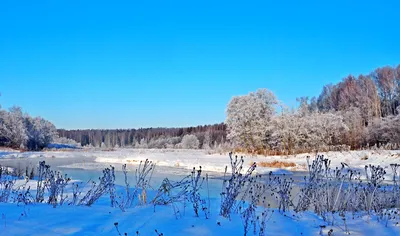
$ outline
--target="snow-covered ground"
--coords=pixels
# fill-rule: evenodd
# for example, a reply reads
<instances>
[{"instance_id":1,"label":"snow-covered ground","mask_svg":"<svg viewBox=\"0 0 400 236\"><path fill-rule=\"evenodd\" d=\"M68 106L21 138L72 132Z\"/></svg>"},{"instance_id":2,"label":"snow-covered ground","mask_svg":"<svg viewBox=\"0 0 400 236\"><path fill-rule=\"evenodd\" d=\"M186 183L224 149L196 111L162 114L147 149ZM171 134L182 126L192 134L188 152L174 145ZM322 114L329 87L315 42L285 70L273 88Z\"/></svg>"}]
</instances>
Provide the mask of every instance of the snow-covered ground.
<instances>
[{"instance_id":1,"label":"snow-covered ground","mask_svg":"<svg viewBox=\"0 0 400 236\"><path fill-rule=\"evenodd\" d=\"M96 162L109 163L122 163L133 164L138 163L142 160L149 159L161 166L180 167L190 169L194 167L200 166L207 171L224 172L226 166L229 166L229 159L227 153L217 154L208 154L204 151L182 150L128 150L114 152L100 153L96 153ZM354 168L363 168L368 164L380 165L389 169L389 165L393 163L400 163L400 151L379 150L377 151L357 151L337 152L319 153L332 161L332 167L340 166L343 162ZM267 173L271 171L278 173L289 173L289 171L307 171L307 156L313 158L316 154L309 154L304 154L284 156L245 156L245 166L249 166L254 162L268 162L279 161L291 163L295 163L297 166L284 168L269 168L258 166L257 173ZM236 154L239 156L242 154Z\"/></svg>"},{"instance_id":2,"label":"snow-covered ground","mask_svg":"<svg viewBox=\"0 0 400 236\"><path fill-rule=\"evenodd\" d=\"M192 168L201 166L204 171L224 173L225 167L230 165L230 161L228 157L228 153L209 154L208 151L200 150L161 149L118 149L114 151L106 151L86 149L81 150L63 151L33 152L0 151L0 158L27 158L33 160L36 158L78 158L82 159L82 163L69 164L64 167L93 169L99 166L91 162L84 162L90 158L94 158L95 162L99 163L122 164L138 165L142 161L149 159L158 165L156 166L175 167L192 170ZM340 166L342 162L348 164L350 167L363 169L367 164L379 165L385 168L390 174L390 169L389 165L393 163L400 163L400 150L377 150L375 151L369 150L367 151L353 151L335 152L319 153L330 159L333 167ZM274 168L258 166L257 172L262 174L272 171L277 174L282 173L289 173L295 171L307 171L307 156L315 157L315 153L312 154L303 154L284 156L245 156L245 166L249 166L254 162L260 163L278 161L290 163L294 163L296 165L291 167Z\"/></svg>"},{"instance_id":3,"label":"snow-covered ground","mask_svg":"<svg viewBox=\"0 0 400 236\"><path fill-rule=\"evenodd\" d=\"M155 230L164 235L184 236L191 235L199 236L218 235L227 235L238 236L244 234L242 219L235 215L230 221L219 217L217 209L214 208L209 220L201 216L197 218L189 209L179 220L175 218L172 206L158 206L154 212L153 206L139 206L123 212L106 204L97 204L91 207L79 206L63 206L55 208L44 204L31 205L26 207L0 203L0 213L2 217L0 221L0 235L8 236L17 235L45 236L62 235L92 235L119 236L114 224L118 223L120 234L135 235L138 230L141 236L156 235ZM274 211L266 226L266 235L320 235L321 226L326 226L326 223L312 213L304 213L300 215L292 215L288 216ZM392 223L387 227L382 223L361 217L347 222L351 235L400 235L400 227ZM337 224L337 226L322 228L323 235L327 235L328 230L333 229L334 235L345 235L341 224ZM248 235L254 235L251 231Z\"/></svg>"},{"instance_id":4,"label":"snow-covered ground","mask_svg":"<svg viewBox=\"0 0 400 236\"><path fill-rule=\"evenodd\" d=\"M222 219L219 215L220 199L214 193L211 198L211 215L209 220L202 216L198 218L194 216L192 208L188 207L180 219L176 219L173 208L169 206L157 206L155 212L152 205L134 207L123 212L117 208L110 208L109 196L102 197L99 202L90 207L82 206L70 206L66 205L55 208L45 204L36 204L25 206L19 206L9 203L0 203L0 235L119 235L113 223L118 223L118 227L122 235L136 235L137 230L142 235L156 235L155 230L167 235L243 235L243 228L242 219L237 215L233 215L231 220ZM205 172L224 172L229 162L228 154L210 154L202 150L154 150L120 149L113 151L107 151L83 149L68 151L25 152L18 152L10 150L0 150L0 157L2 161L9 160L27 160L35 162L42 159L61 160L63 168L83 169L88 173L90 169L95 170L113 164L118 168L118 164L130 164L134 170L141 161L148 159L154 162L160 167L178 168L182 171L201 166ZM266 225L267 235L320 235L321 228L325 236L329 230L333 229L334 235L345 235L342 221L338 215L335 226L328 226L321 218L310 212L297 214L293 212L284 214L270 209L271 216ZM400 163L400 151L371 151L333 152L322 153L332 161L332 166L340 166L342 161L352 167L363 169L365 165L371 164L383 166L390 172L390 163ZM369 219L364 216L357 217L349 216L347 225L352 235L400 235L400 226L397 219L389 222L388 226L374 218ZM311 154L303 154L288 156L246 156L245 161L245 167L254 162L266 162L281 161L295 164L295 166L286 168L257 168L258 173L266 173L270 171L277 173L293 173L306 170L307 157ZM36 185L34 181L28 184L34 192ZM74 163L68 163L68 159L74 159Z\"/></svg>"},{"instance_id":5,"label":"snow-covered ground","mask_svg":"<svg viewBox=\"0 0 400 236\"><path fill-rule=\"evenodd\" d=\"M211 212L209 219L201 214L196 218L189 202L185 208L181 203L177 205L181 212L180 217L175 216L173 206L154 206L150 204L131 208L123 212L118 208L111 208L108 195L102 197L92 207L82 206L74 206L66 204L55 208L50 205L37 203L29 205L20 205L9 203L0 203L0 235L8 236L17 235L47 236L58 235L119 235L115 223L122 235L156 235L155 230L164 235L186 236L191 235L199 236L218 235L244 235L243 220L238 214L233 214L230 220L219 216L220 199L216 198L210 200ZM297 213L293 212L282 213L274 209L269 209L266 226L266 235L328 235L329 230L333 230L334 235L346 235L343 223L340 216L335 216L337 224L330 226L319 217L310 212ZM352 235L400 235L399 219L391 221L387 224L378 220L374 217L370 218L364 215L347 215L347 224L348 232ZM36 182L32 180L28 184L33 194L36 189ZM24 184L24 180L17 180L16 187ZM248 235L254 235L251 228ZM154 195L154 191L148 195ZM68 194L72 193L69 188Z\"/></svg>"}]
</instances>

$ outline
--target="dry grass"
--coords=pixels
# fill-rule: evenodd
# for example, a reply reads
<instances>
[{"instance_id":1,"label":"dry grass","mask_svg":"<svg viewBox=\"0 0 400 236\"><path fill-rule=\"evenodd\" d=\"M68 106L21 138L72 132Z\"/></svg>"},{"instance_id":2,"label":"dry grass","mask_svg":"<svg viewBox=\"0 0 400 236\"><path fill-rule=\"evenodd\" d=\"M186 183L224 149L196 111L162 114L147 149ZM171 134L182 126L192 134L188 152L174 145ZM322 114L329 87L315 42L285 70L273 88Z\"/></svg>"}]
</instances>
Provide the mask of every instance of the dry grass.
<instances>
[{"instance_id":1,"label":"dry grass","mask_svg":"<svg viewBox=\"0 0 400 236\"><path fill-rule=\"evenodd\" d=\"M136 163L140 161L137 160L127 160L128 163Z\"/></svg>"},{"instance_id":2,"label":"dry grass","mask_svg":"<svg viewBox=\"0 0 400 236\"><path fill-rule=\"evenodd\" d=\"M278 168L285 168L292 167L296 167L296 164L292 162L286 162L280 161L274 160L276 161L268 162L257 162L257 166L260 167Z\"/></svg>"}]
</instances>

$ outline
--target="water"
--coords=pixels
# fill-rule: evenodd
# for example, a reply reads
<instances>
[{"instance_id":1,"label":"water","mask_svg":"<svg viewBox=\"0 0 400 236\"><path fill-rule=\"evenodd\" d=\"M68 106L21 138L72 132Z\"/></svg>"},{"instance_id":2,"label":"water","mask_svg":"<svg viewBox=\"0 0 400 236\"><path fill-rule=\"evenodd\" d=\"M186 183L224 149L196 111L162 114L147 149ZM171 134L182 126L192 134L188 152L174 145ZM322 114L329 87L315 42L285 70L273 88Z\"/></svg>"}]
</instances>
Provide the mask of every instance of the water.
<instances>
[{"instance_id":1,"label":"water","mask_svg":"<svg viewBox=\"0 0 400 236\"><path fill-rule=\"evenodd\" d=\"M0 165L22 170L23 175L27 166L29 171L33 168L37 168L39 162L44 161L51 166L52 169L60 171L72 179L87 182L91 180L98 181L98 178L102 176L102 170L110 166L110 163L96 163L94 157L78 157L60 158L47 158L43 157L33 158L24 158L0 159ZM151 189L157 190L163 180L167 178L171 181L179 181L190 174L191 170L175 167L156 166L156 167L151 177L150 184ZM222 190L223 180L223 174L214 172L203 172L204 176L207 173L209 177L207 195L209 191L210 197L219 197ZM294 182L295 182L294 193L298 192L298 184L302 182L305 174L304 172L294 172L293 175L281 176L285 178L293 178ZM123 186L125 185L121 164L112 164L115 168L116 184ZM136 181L135 170L139 167L136 165L127 165L128 175L128 181L132 187ZM205 192L207 187L207 183L204 181L203 188ZM265 180L270 176L266 175L261 178L261 181ZM271 205L276 205L272 202L276 199L270 199Z\"/></svg>"}]
</instances>

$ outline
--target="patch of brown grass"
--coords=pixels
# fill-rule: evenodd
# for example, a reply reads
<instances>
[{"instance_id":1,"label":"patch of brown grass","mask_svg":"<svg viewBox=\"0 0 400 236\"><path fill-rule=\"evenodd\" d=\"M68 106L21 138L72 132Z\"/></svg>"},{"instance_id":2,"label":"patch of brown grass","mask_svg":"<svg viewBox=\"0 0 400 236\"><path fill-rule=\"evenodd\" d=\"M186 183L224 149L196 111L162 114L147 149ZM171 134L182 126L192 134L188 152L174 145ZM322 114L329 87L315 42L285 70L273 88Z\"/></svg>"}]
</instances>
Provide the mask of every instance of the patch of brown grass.
<instances>
[{"instance_id":1,"label":"patch of brown grass","mask_svg":"<svg viewBox=\"0 0 400 236\"><path fill-rule=\"evenodd\" d=\"M137 163L139 161L137 160L127 160L128 163Z\"/></svg>"},{"instance_id":2,"label":"patch of brown grass","mask_svg":"<svg viewBox=\"0 0 400 236\"><path fill-rule=\"evenodd\" d=\"M296 164L292 162L286 162L280 161L274 160L276 161L268 162L258 162L256 163L258 167L262 167L277 168L281 168L296 167Z\"/></svg>"}]
</instances>

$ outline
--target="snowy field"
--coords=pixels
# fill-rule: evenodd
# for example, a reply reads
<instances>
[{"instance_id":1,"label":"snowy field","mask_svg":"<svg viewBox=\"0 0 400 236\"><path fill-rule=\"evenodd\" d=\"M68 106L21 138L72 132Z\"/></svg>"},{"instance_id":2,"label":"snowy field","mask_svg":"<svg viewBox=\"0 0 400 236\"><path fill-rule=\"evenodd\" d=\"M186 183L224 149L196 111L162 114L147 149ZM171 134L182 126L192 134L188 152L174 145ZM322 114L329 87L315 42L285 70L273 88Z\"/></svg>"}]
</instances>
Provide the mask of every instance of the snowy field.
<instances>
[{"instance_id":1,"label":"snowy field","mask_svg":"<svg viewBox=\"0 0 400 236\"><path fill-rule=\"evenodd\" d=\"M238 214L233 214L230 220L221 217L219 213L221 202L217 192L222 188L222 181L218 180L218 176L222 176L226 166L231 165L227 153L210 154L206 151L200 150L153 150L119 149L115 151L107 151L82 149L70 151L22 152L8 150L0 150L0 165L4 166L8 164L27 162L33 164L43 160L73 177L73 181L86 180L84 175L90 175L90 179L95 179L100 176L103 168L113 165L119 172L121 164L127 164L132 174L140 162L147 159L152 161L157 165L156 170L162 172L159 177L155 176L148 194L149 199L155 196L156 192L163 178L167 176L178 179L189 173L192 168L201 166L203 171L215 177L210 183L213 194L209 197L210 213L208 219L203 215L196 217L191 206L181 203L176 206L167 205L155 207L151 204L140 204L122 211L118 208L110 208L110 197L106 195L102 196L96 203L89 207L64 204L55 208L51 205L36 203L27 205L12 203L0 203L0 235L125 235L182 235L244 235L243 218ZM290 211L283 213L274 208L276 204L271 203L271 208L267 208L266 215L265 235L327 235L332 230L334 235L379 235L400 235L400 219L396 218L386 221L378 220L376 216L368 216L364 214L349 214L345 223L341 222L342 217L337 214L332 216L336 224L328 224L320 217L313 213L308 211L297 213ZM339 167L343 161L353 168L363 170L365 165L371 164L383 166L389 175L391 171L390 164L396 163L400 164L400 151L379 151L361 151L320 153L331 159L333 167ZM256 172L260 174L266 174L271 171L276 174L285 174L291 176L297 176L307 170L307 154L288 156L246 156L244 166L246 170L254 162L258 163L279 161L295 164L288 167L257 167ZM30 180L27 185L34 196L37 184L35 180ZM123 181L116 181L117 189L123 189ZM69 186L66 190L71 200L72 190ZM22 186L25 182L19 179L15 186ZM207 191L204 187L201 191L202 196L207 196ZM176 215L176 208L180 209L180 214ZM116 177L122 179L120 171ZM248 235L253 235L253 231L249 230Z\"/></svg>"},{"instance_id":2,"label":"snowy field","mask_svg":"<svg viewBox=\"0 0 400 236\"><path fill-rule=\"evenodd\" d=\"M52 159L76 159L82 161L64 165L64 167L72 168L91 169L95 169L102 168L111 164L128 164L134 166L147 159L152 161L159 166L191 170L192 168L201 166L204 171L222 173L225 171L225 167L230 165L229 162L228 153L223 153L211 154L207 151L201 150L161 149L116 149L116 151L106 151L86 149L81 150L65 151L29 152L19 152L7 150L3 151L0 150L0 159L26 159L33 161L39 158ZM339 167L341 163L345 163L354 168L364 169L364 166L370 164L383 166L390 173L389 165L393 163L400 163L400 150L380 150L372 151L351 151L318 153L331 160L332 167ZM245 166L249 166L253 163L281 161L281 162L294 163L295 166L276 168L258 166L256 172L262 174L266 174L271 171L277 174L289 174L295 171L307 171L307 156L313 158L316 153L303 154L284 156L255 156L243 155L245 158ZM241 154L236 155L241 156Z\"/></svg>"},{"instance_id":3,"label":"snowy field","mask_svg":"<svg viewBox=\"0 0 400 236\"><path fill-rule=\"evenodd\" d=\"M139 206L122 213L118 208L111 208L106 198L103 203L99 203L91 207L79 206L62 206L54 209L51 205L39 204L24 207L13 204L0 204L1 223L0 228L0 235L30 235L35 236L70 235L101 235L108 236L119 235L114 225L116 222L122 235L136 235L137 230L142 235L156 235L155 230L166 235L186 236L191 235L199 236L216 235L243 235L242 219L236 215L230 220L218 216L218 200L214 201L210 218L197 217L189 210L178 219L175 218L173 209L169 206L158 206L154 212L153 206ZM342 225L322 227L328 225L318 217L311 213L306 213L290 215L286 215L271 211L266 227L266 235L320 235L321 229L324 235L328 235L328 231L333 229L334 235L346 235L343 230ZM400 226L392 224L387 227L376 220L365 217L357 217L348 223L351 235L400 235Z\"/></svg>"}]
</instances>

